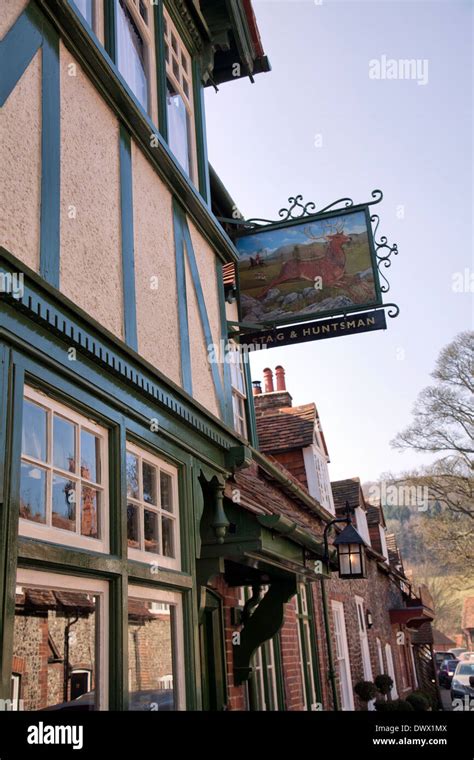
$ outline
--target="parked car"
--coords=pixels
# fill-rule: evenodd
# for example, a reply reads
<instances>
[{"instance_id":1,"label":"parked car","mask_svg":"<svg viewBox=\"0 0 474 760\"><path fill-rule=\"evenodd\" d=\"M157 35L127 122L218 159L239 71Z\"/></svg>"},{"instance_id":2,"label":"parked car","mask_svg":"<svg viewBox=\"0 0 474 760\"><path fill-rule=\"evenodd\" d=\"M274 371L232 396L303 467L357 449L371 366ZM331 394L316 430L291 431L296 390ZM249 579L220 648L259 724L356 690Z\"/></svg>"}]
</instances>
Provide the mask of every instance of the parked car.
<instances>
[{"instance_id":1,"label":"parked car","mask_svg":"<svg viewBox=\"0 0 474 760\"><path fill-rule=\"evenodd\" d=\"M161 690L146 690L131 692L129 700L129 711L171 711L175 710L174 701L174 693L173 689L163 689ZM92 691L80 695L77 699L70 701L61 703L43 708L43 711L95 711L95 693Z\"/></svg>"},{"instance_id":2,"label":"parked car","mask_svg":"<svg viewBox=\"0 0 474 760\"><path fill-rule=\"evenodd\" d=\"M474 697L474 657L472 661L464 660L459 661L452 679L451 688L451 698L463 699L466 695L471 698Z\"/></svg>"},{"instance_id":3,"label":"parked car","mask_svg":"<svg viewBox=\"0 0 474 760\"><path fill-rule=\"evenodd\" d=\"M449 659L453 659L454 657L452 653L448 651L444 652L436 652L435 651L434 656L436 666L436 670L438 673L441 666L441 665L445 660Z\"/></svg>"},{"instance_id":4,"label":"parked car","mask_svg":"<svg viewBox=\"0 0 474 760\"><path fill-rule=\"evenodd\" d=\"M440 686L450 689L452 679L459 661L456 659L445 659L442 663L439 669L438 674L439 682Z\"/></svg>"},{"instance_id":5,"label":"parked car","mask_svg":"<svg viewBox=\"0 0 474 760\"><path fill-rule=\"evenodd\" d=\"M460 659L461 654L467 651L465 647L460 647L456 648L453 648L451 651L454 657Z\"/></svg>"},{"instance_id":6,"label":"parked car","mask_svg":"<svg viewBox=\"0 0 474 760\"><path fill-rule=\"evenodd\" d=\"M459 661L474 661L474 652L465 650L465 651L461 653L458 657Z\"/></svg>"}]
</instances>

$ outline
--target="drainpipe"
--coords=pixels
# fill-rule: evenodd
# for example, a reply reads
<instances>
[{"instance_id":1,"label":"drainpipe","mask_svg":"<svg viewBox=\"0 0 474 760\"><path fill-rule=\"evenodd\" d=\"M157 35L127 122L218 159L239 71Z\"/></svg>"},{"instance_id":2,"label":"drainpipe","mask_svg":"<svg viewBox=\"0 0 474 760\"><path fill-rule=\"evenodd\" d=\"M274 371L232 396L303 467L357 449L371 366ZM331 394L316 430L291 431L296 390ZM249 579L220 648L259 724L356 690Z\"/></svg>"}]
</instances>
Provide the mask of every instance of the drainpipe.
<instances>
[{"instance_id":1,"label":"drainpipe","mask_svg":"<svg viewBox=\"0 0 474 760\"><path fill-rule=\"evenodd\" d=\"M321 578L320 583L321 587L322 601L324 620L326 638L328 657L328 673L332 691L334 710L339 711L338 697L337 692L336 676L334 666L331 641L330 628L325 580Z\"/></svg>"}]
</instances>

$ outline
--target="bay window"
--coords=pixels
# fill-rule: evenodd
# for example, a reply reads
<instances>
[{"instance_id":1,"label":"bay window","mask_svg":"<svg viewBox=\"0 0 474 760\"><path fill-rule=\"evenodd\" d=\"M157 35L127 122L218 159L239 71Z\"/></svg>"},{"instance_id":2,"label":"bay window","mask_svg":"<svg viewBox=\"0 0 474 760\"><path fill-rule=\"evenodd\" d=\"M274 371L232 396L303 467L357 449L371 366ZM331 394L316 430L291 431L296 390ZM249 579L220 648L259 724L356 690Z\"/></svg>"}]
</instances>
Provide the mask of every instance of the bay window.
<instances>
[{"instance_id":1,"label":"bay window","mask_svg":"<svg viewBox=\"0 0 474 760\"><path fill-rule=\"evenodd\" d=\"M152 10L144 0L113 0L115 4L115 28L116 62L119 71L122 76L143 108L156 120L157 116L156 105L156 66L155 62L153 16Z\"/></svg>"},{"instance_id":2,"label":"bay window","mask_svg":"<svg viewBox=\"0 0 474 760\"><path fill-rule=\"evenodd\" d=\"M64 544L86 547L99 551L108 551L108 482L107 431L95 422L32 388L26 387L23 404L22 443L20 488L20 534Z\"/></svg>"}]
</instances>

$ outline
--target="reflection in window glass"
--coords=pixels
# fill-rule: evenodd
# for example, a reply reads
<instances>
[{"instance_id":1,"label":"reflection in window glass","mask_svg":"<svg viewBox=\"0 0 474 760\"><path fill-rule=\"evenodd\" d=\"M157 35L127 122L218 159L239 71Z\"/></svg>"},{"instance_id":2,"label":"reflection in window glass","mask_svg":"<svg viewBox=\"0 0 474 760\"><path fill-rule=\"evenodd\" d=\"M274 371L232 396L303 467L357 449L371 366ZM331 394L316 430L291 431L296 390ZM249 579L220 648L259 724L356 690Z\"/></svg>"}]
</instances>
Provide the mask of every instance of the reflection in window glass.
<instances>
[{"instance_id":1,"label":"reflection in window glass","mask_svg":"<svg viewBox=\"0 0 474 760\"><path fill-rule=\"evenodd\" d=\"M100 438L85 430L81 430L81 476L86 479L96 483L100 482Z\"/></svg>"},{"instance_id":2,"label":"reflection in window glass","mask_svg":"<svg viewBox=\"0 0 474 760\"><path fill-rule=\"evenodd\" d=\"M173 512L172 495L172 481L171 476L166 473L162 472L160 474L160 486L161 504L161 508L169 512Z\"/></svg>"},{"instance_id":3,"label":"reflection in window glass","mask_svg":"<svg viewBox=\"0 0 474 760\"><path fill-rule=\"evenodd\" d=\"M74 473L76 471L75 454L75 436L76 426L60 416L54 415L53 428L53 463L55 467Z\"/></svg>"},{"instance_id":4,"label":"reflection in window glass","mask_svg":"<svg viewBox=\"0 0 474 760\"><path fill-rule=\"evenodd\" d=\"M162 529L163 551L163 555L169 557L175 557L174 542L174 527L173 522L170 518L162 517Z\"/></svg>"},{"instance_id":5,"label":"reflection in window glass","mask_svg":"<svg viewBox=\"0 0 474 760\"><path fill-rule=\"evenodd\" d=\"M100 497L100 491L89 486L83 485L82 488L81 511L81 534L84 536L88 536L94 538L100 538L98 526L99 503Z\"/></svg>"},{"instance_id":6,"label":"reflection in window glass","mask_svg":"<svg viewBox=\"0 0 474 760\"><path fill-rule=\"evenodd\" d=\"M139 498L138 469L138 460L136 456L129 452L127 452L126 457L127 490L127 495L133 498Z\"/></svg>"},{"instance_id":7,"label":"reflection in window glass","mask_svg":"<svg viewBox=\"0 0 474 760\"><path fill-rule=\"evenodd\" d=\"M144 532L145 542L144 547L147 552L159 553L158 513L144 509Z\"/></svg>"},{"instance_id":8,"label":"reflection in window glass","mask_svg":"<svg viewBox=\"0 0 474 760\"><path fill-rule=\"evenodd\" d=\"M23 403L22 454L44 462L47 458L47 411L40 406L25 399Z\"/></svg>"},{"instance_id":9,"label":"reflection in window glass","mask_svg":"<svg viewBox=\"0 0 474 760\"><path fill-rule=\"evenodd\" d=\"M157 471L155 467L147 462L143 461L143 495L144 501L150 504L157 505L156 480Z\"/></svg>"},{"instance_id":10,"label":"reflection in window glass","mask_svg":"<svg viewBox=\"0 0 474 760\"><path fill-rule=\"evenodd\" d=\"M93 26L93 5L92 7L93 0L74 0L76 6L84 18L91 27Z\"/></svg>"},{"instance_id":11,"label":"reflection in window glass","mask_svg":"<svg viewBox=\"0 0 474 760\"><path fill-rule=\"evenodd\" d=\"M75 483L60 476L54 474L52 484L52 525L63 530L75 531L76 517L76 498Z\"/></svg>"},{"instance_id":12,"label":"reflection in window glass","mask_svg":"<svg viewBox=\"0 0 474 760\"><path fill-rule=\"evenodd\" d=\"M77 701L77 709L96 710L96 664L98 660L96 623L99 607L99 596L81 591L17 585L13 645L13 657L15 672L21 676L20 692L23 710L41 710L47 707L56 706L58 710L66 708L71 701Z\"/></svg>"},{"instance_id":13,"label":"reflection in window glass","mask_svg":"<svg viewBox=\"0 0 474 760\"><path fill-rule=\"evenodd\" d=\"M130 711L168 711L176 709L175 679L174 677L175 667L174 635L175 619L173 604L166 611L159 608L155 602L130 597L128 619L129 677L129 699Z\"/></svg>"},{"instance_id":14,"label":"reflection in window glass","mask_svg":"<svg viewBox=\"0 0 474 760\"><path fill-rule=\"evenodd\" d=\"M34 465L22 462L21 467L20 494L20 517L36 522L42 523L46 522L46 471Z\"/></svg>"},{"instance_id":15,"label":"reflection in window glass","mask_svg":"<svg viewBox=\"0 0 474 760\"><path fill-rule=\"evenodd\" d=\"M187 174L190 174L191 158L191 150L190 127L189 116L182 96L178 93L169 80L167 80L167 103L168 137L169 147Z\"/></svg>"},{"instance_id":16,"label":"reflection in window glass","mask_svg":"<svg viewBox=\"0 0 474 760\"><path fill-rule=\"evenodd\" d=\"M117 62L118 68L128 85L146 111L148 107L148 88L145 64L145 53L143 40L123 0L116 5L117 11Z\"/></svg>"}]
</instances>

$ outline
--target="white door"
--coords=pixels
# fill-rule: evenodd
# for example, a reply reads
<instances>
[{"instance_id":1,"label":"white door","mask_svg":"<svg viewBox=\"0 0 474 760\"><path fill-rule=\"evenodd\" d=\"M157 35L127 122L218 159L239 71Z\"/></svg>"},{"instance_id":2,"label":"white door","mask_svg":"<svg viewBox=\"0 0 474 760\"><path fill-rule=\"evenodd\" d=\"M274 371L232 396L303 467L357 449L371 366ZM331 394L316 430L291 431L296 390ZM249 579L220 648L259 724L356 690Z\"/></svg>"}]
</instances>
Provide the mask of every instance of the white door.
<instances>
[{"instance_id":1,"label":"white door","mask_svg":"<svg viewBox=\"0 0 474 760\"><path fill-rule=\"evenodd\" d=\"M332 607L334 623L336 655L336 663L339 674L341 686L341 706L344 711L354 710L354 704L350 666L343 603L332 600Z\"/></svg>"},{"instance_id":2,"label":"white door","mask_svg":"<svg viewBox=\"0 0 474 760\"><path fill-rule=\"evenodd\" d=\"M388 675L392 678L393 686L391 691L391 695L392 699L398 699L398 694L396 686L395 672L394 667L391 645L387 643L385 646L385 654L386 658Z\"/></svg>"}]
</instances>

